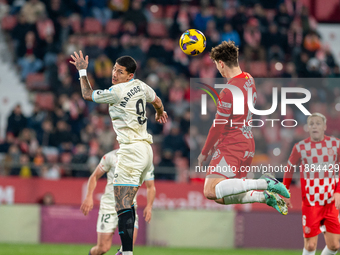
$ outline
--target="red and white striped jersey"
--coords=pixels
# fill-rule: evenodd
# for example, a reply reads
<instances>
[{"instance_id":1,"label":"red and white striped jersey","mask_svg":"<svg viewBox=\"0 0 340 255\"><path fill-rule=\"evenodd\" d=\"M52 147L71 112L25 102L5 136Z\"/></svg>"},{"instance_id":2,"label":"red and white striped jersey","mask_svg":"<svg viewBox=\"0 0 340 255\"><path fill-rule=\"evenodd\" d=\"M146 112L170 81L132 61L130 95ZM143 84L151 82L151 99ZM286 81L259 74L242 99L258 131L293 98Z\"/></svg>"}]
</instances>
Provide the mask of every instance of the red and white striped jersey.
<instances>
[{"instance_id":1,"label":"red and white striped jersey","mask_svg":"<svg viewBox=\"0 0 340 255\"><path fill-rule=\"evenodd\" d=\"M339 170L340 146L340 140L334 137L325 136L323 140L318 142L314 142L309 138L296 143L290 156L288 162L289 173L285 173L284 179L284 183L288 189L292 179L293 172L300 171L300 176L302 196L302 200L305 206L322 206L331 203L334 192L340 193L340 188L337 180L336 174Z\"/></svg>"}]
</instances>

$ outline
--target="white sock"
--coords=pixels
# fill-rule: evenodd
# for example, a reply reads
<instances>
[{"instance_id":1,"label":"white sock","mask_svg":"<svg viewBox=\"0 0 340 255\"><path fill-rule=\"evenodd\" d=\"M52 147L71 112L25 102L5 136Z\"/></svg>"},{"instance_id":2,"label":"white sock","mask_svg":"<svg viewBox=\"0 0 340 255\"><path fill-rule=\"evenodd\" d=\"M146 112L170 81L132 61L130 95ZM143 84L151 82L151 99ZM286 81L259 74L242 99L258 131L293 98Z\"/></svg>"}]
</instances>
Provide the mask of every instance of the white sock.
<instances>
[{"instance_id":1,"label":"white sock","mask_svg":"<svg viewBox=\"0 0 340 255\"><path fill-rule=\"evenodd\" d=\"M217 198L219 199L226 196L235 195L246 192L252 190L266 190L268 185L266 181L263 179L252 180L246 179L228 179L220 182L215 186L215 193Z\"/></svg>"},{"instance_id":2,"label":"white sock","mask_svg":"<svg viewBox=\"0 0 340 255\"><path fill-rule=\"evenodd\" d=\"M123 250L122 255L133 255L133 252L131 251L124 251Z\"/></svg>"},{"instance_id":3,"label":"white sock","mask_svg":"<svg viewBox=\"0 0 340 255\"><path fill-rule=\"evenodd\" d=\"M122 245L119 250L121 253L122 251Z\"/></svg>"},{"instance_id":4,"label":"white sock","mask_svg":"<svg viewBox=\"0 0 340 255\"><path fill-rule=\"evenodd\" d=\"M308 251L304 248L303 251L302 255L315 255L316 250L310 252Z\"/></svg>"},{"instance_id":5,"label":"white sock","mask_svg":"<svg viewBox=\"0 0 340 255\"><path fill-rule=\"evenodd\" d=\"M327 245L326 245L321 254L322 255L334 255L338 252L337 251L333 251L328 248Z\"/></svg>"},{"instance_id":6,"label":"white sock","mask_svg":"<svg viewBox=\"0 0 340 255\"><path fill-rule=\"evenodd\" d=\"M232 204L242 204L258 202L261 203L265 203L265 197L263 193L264 192L253 191L250 191L236 195L232 195L223 197L224 203L225 204L227 205Z\"/></svg>"}]
</instances>

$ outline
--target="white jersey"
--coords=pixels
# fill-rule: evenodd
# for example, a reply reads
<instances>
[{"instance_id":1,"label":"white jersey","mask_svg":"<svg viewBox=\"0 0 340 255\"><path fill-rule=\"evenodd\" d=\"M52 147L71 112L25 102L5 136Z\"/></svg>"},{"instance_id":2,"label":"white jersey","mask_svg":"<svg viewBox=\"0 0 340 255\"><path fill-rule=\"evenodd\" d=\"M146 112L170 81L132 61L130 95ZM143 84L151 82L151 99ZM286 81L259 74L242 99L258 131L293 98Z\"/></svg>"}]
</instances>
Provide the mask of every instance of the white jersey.
<instances>
[{"instance_id":1,"label":"white jersey","mask_svg":"<svg viewBox=\"0 0 340 255\"><path fill-rule=\"evenodd\" d=\"M103 213L115 213L115 199L114 194L113 181L116 164L118 159L117 154L116 154L118 150L114 150L106 154L102 157L100 162L99 165L100 169L106 172L107 172L107 184L105 188L105 191L101 198L100 205L100 212ZM152 164L152 166L148 171L145 177L144 181L153 180L154 180L154 167ZM134 199L134 203L136 207L137 206L136 195Z\"/></svg>"},{"instance_id":2,"label":"white jersey","mask_svg":"<svg viewBox=\"0 0 340 255\"><path fill-rule=\"evenodd\" d=\"M152 142L152 136L147 133L146 102L154 102L156 95L153 89L143 82L137 79L133 79L128 82L111 86L109 89L92 91L92 100L97 103L105 103L109 104L109 113L112 121L113 127L117 135L118 142L127 144L139 141L146 141L151 144Z\"/></svg>"}]
</instances>

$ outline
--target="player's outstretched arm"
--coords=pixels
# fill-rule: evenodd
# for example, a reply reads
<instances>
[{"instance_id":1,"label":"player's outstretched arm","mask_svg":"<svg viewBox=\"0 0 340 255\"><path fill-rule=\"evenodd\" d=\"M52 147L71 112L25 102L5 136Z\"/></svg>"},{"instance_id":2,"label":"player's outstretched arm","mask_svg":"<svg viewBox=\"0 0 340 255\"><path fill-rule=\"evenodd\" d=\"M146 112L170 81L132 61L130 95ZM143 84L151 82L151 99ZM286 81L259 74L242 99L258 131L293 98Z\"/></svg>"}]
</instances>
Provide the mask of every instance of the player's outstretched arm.
<instances>
[{"instance_id":1,"label":"player's outstretched arm","mask_svg":"<svg viewBox=\"0 0 340 255\"><path fill-rule=\"evenodd\" d=\"M73 56L72 54L71 57L74 61L70 61L71 64L75 65L75 66L79 72L80 78L81 89L83 98L88 101L93 101L92 99L92 95L93 91L89 81L86 74L86 70L88 66L88 56L87 56L84 58L82 51L79 51L79 56L75 51Z\"/></svg>"},{"instance_id":2,"label":"player's outstretched arm","mask_svg":"<svg viewBox=\"0 0 340 255\"><path fill-rule=\"evenodd\" d=\"M164 111L164 107L162 102L160 98L157 95L155 99L152 103L152 104L156 111L156 113L155 117L156 121L162 124L166 123L168 118L166 111Z\"/></svg>"},{"instance_id":3,"label":"player's outstretched arm","mask_svg":"<svg viewBox=\"0 0 340 255\"><path fill-rule=\"evenodd\" d=\"M149 181L145 181L145 182L147 189L147 205L144 210L143 213L143 217L144 217L146 222L149 224L152 216L152 208L156 193L155 185L154 184L154 180L147 180Z\"/></svg>"},{"instance_id":4,"label":"player's outstretched arm","mask_svg":"<svg viewBox=\"0 0 340 255\"><path fill-rule=\"evenodd\" d=\"M89 178L87 186L87 190L85 199L82 204L80 208L80 209L86 217L87 214L88 216L89 211L91 211L93 207L93 193L96 187L98 179L99 179L103 176L105 172L102 169L101 171L100 165L98 165L95 170Z\"/></svg>"}]
</instances>

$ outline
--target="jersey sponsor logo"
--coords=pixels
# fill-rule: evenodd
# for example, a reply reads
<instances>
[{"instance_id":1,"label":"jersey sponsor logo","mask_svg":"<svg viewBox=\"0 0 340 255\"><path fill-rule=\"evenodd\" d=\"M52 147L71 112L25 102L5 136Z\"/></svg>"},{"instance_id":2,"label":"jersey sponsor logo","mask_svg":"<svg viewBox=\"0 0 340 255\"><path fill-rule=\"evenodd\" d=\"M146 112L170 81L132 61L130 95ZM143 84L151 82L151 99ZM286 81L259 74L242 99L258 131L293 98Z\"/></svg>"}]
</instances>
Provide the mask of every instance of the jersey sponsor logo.
<instances>
[{"instance_id":1,"label":"jersey sponsor logo","mask_svg":"<svg viewBox=\"0 0 340 255\"><path fill-rule=\"evenodd\" d=\"M102 94L102 92L103 91L99 90L97 92L98 95Z\"/></svg>"},{"instance_id":2,"label":"jersey sponsor logo","mask_svg":"<svg viewBox=\"0 0 340 255\"><path fill-rule=\"evenodd\" d=\"M334 154L334 152L332 148L329 148L328 150L328 154L329 156L333 156Z\"/></svg>"},{"instance_id":3,"label":"jersey sponsor logo","mask_svg":"<svg viewBox=\"0 0 340 255\"><path fill-rule=\"evenodd\" d=\"M225 102L221 101L219 101L219 104L220 108L229 109L233 106L231 105L233 104Z\"/></svg>"},{"instance_id":4,"label":"jersey sponsor logo","mask_svg":"<svg viewBox=\"0 0 340 255\"><path fill-rule=\"evenodd\" d=\"M215 153L213 155L212 160L217 159L219 156L220 158L221 153L219 149L216 149Z\"/></svg>"},{"instance_id":5,"label":"jersey sponsor logo","mask_svg":"<svg viewBox=\"0 0 340 255\"><path fill-rule=\"evenodd\" d=\"M137 87L134 87L131 89L130 90L123 99L125 100L123 101L121 101L120 106L125 107L126 107L126 105L132 96L141 91L140 87L139 86L135 86Z\"/></svg>"}]
</instances>

